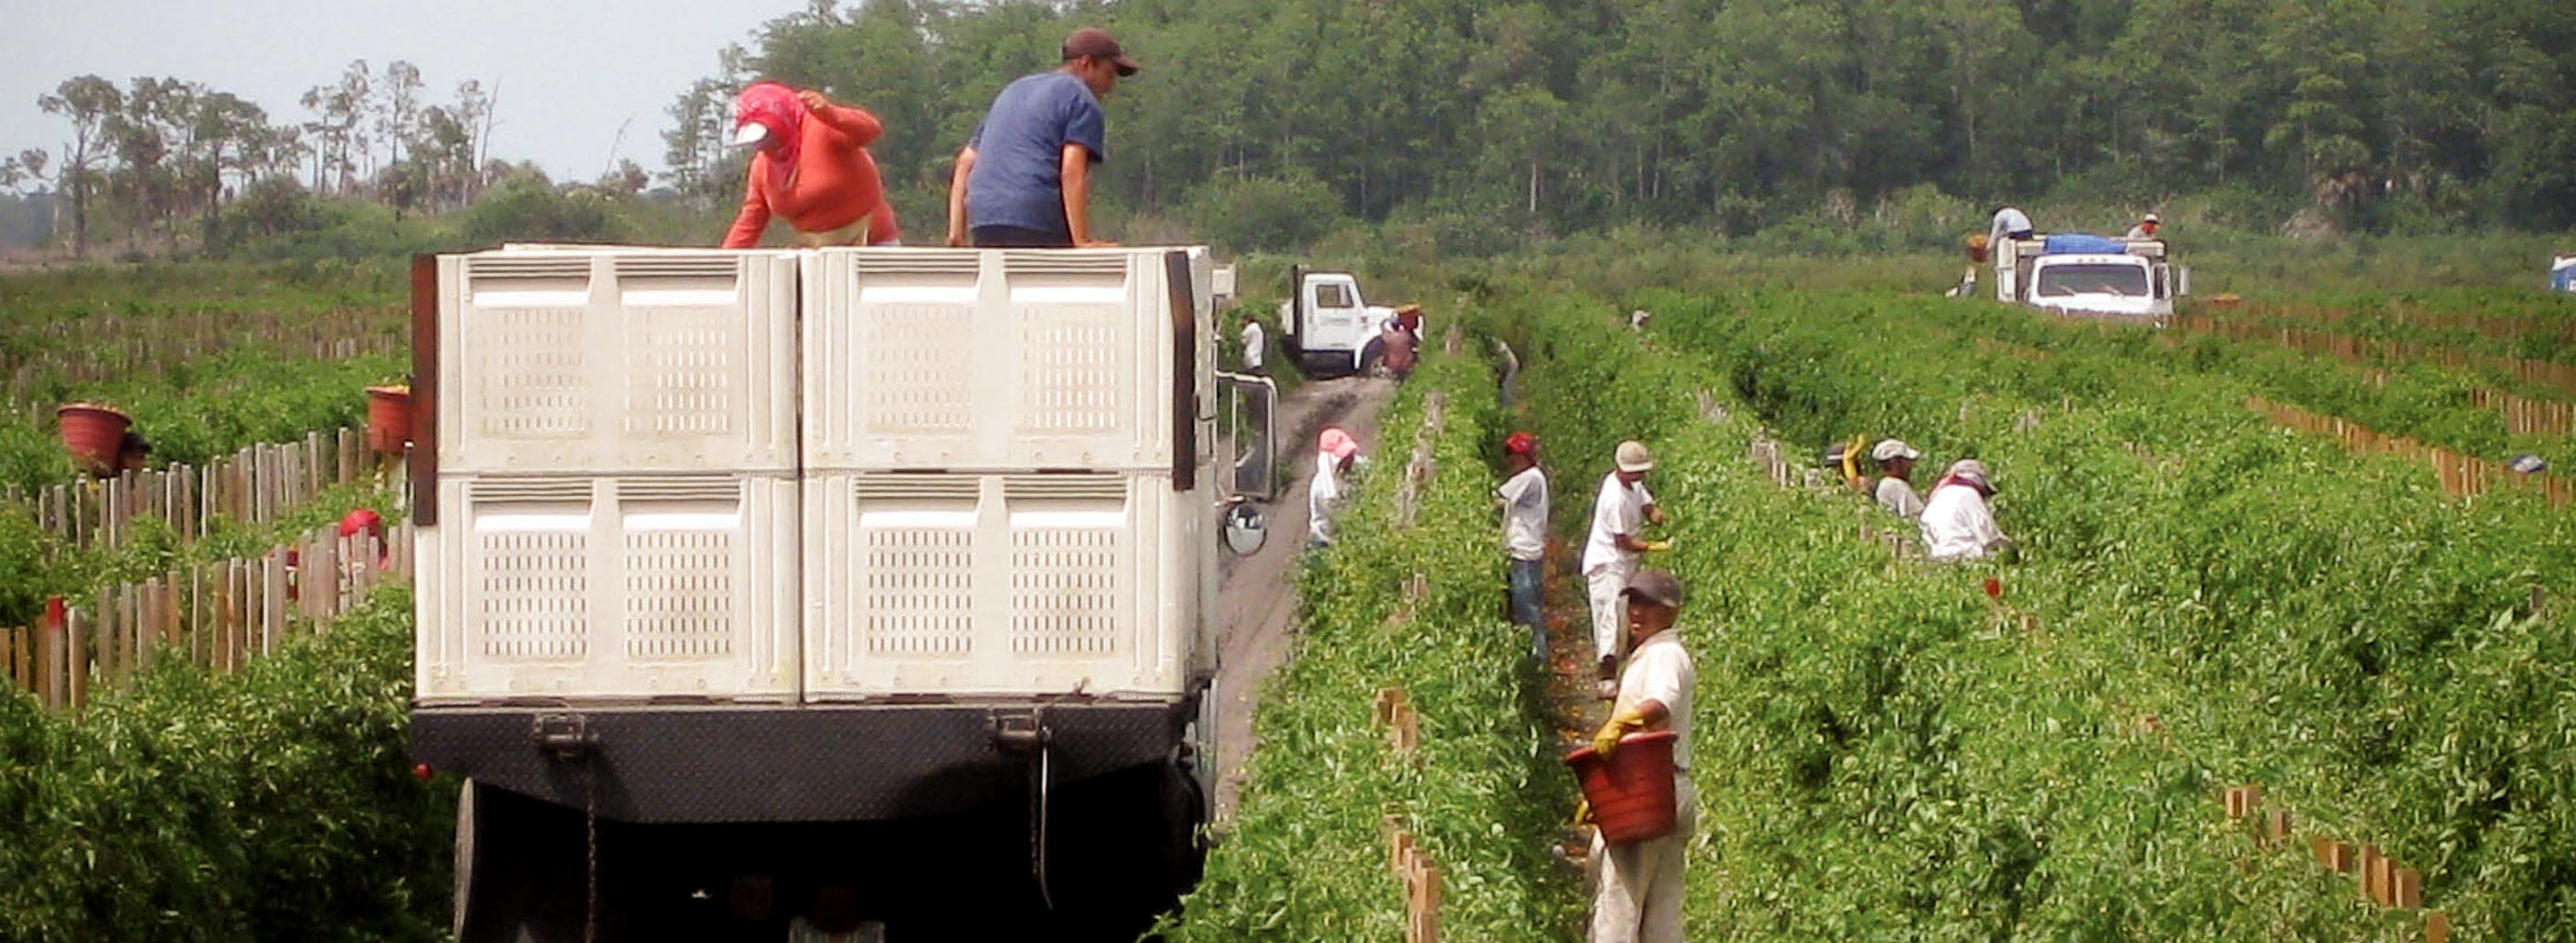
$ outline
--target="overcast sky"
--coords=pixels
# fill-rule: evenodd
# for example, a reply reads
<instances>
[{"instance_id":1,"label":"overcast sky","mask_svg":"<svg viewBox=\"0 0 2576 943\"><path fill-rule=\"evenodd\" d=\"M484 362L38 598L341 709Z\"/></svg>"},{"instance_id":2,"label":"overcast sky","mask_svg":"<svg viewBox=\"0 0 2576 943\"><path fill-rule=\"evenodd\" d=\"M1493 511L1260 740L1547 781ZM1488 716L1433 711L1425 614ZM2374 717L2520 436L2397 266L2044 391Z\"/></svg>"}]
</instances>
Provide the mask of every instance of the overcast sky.
<instances>
[{"instance_id":1,"label":"overcast sky","mask_svg":"<svg viewBox=\"0 0 2576 943\"><path fill-rule=\"evenodd\" d=\"M621 156L659 171L666 107L690 82L715 72L717 51L770 19L804 7L802 0L73 0L0 0L0 155L35 146L52 150L68 139L69 124L38 109L35 100L75 74L96 73L125 88L135 76L171 76L233 93L260 104L277 124L309 119L297 100L312 86L334 82L351 59L365 59L378 74L391 59L406 59L420 68L431 103L450 102L458 82L474 78L498 92L492 156L535 160L558 178L593 179Z\"/></svg>"}]
</instances>

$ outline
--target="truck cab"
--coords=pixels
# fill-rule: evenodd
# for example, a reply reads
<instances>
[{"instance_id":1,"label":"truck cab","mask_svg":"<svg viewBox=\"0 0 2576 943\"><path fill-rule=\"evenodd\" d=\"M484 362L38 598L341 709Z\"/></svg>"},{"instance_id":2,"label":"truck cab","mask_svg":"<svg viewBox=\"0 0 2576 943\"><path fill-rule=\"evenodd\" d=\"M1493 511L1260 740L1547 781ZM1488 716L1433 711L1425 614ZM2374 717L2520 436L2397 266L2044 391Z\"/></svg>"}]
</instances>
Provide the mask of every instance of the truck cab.
<instances>
[{"instance_id":1,"label":"truck cab","mask_svg":"<svg viewBox=\"0 0 2576 943\"><path fill-rule=\"evenodd\" d=\"M2026 240L2009 240L1994 249L1996 299L2068 315L2115 318L2170 318L2175 297L2188 292L2188 272L2169 265L2161 240L2058 235Z\"/></svg>"},{"instance_id":2,"label":"truck cab","mask_svg":"<svg viewBox=\"0 0 2576 943\"><path fill-rule=\"evenodd\" d=\"M1283 347L1298 358L1300 369L1309 375L1323 377L1363 374L1373 367L1382 350L1379 339L1384 325L1396 315L1392 307L1369 305L1363 298L1354 275L1344 272L1322 272L1293 267L1290 272L1290 296L1279 308Z\"/></svg>"},{"instance_id":3,"label":"truck cab","mask_svg":"<svg viewBox=\"0 0 2576 943\"><path fill-rule=\"evenodd\" d=\"M2551 273L2551 290L2558 293L2569 294L2576 294L2576 255L2554 257Z\"/></svg>"},{"instance_id":4,"label":"truck cab","mask_svg":"<svg viewBox=\"0 0 2576 943\"><path fill-rule=\"evenodd\" d=\"M1231 472L1248 464L1218 440L1238 380L1215 371L1214 272L1204 248L719 250L589 246L527 247L414 260L415 406L424 416L412 480L420 556L412 736L419 763L468 780L458 811L456 935L463 943L711 938L691 927L748 887L774 897L780 918L841 887L894 937L1132 939L1198 877L1215 668L1219 545L1258 548L1258 516L1233 498Z\"/></svg>"}]
</instances>

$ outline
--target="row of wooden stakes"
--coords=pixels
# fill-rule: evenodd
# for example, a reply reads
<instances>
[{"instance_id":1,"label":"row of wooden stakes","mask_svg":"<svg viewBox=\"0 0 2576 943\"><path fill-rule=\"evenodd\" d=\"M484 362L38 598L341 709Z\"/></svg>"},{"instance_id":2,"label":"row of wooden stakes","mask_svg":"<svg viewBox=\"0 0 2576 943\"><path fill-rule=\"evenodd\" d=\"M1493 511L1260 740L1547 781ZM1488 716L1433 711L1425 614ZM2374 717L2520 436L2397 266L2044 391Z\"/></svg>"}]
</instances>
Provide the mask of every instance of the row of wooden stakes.
<instances>
[{"instance_id":1,"label":"row of wooden stakes","mask_svg":"<svg viewBox=\"0 0 2576 943\"><path fill-rule=\"evenodd\" d=\"M2378 847L2317 836L2310 838L2310 854L2318 864L2340 874L2353 874L2362 897L2381 907L2414 910L2423 908L2421 872L2382 853ZM2267 847L2286 847L2293 833L2293 815L2280 806L2265 807L2263 788L2259 783L2226 788L2220 796L2224 813L2230 821L2257 823L2258 841ZM2434 910L2423 913L2422 932L2423 943L2449 943L2450 923L2445 911Z\"/></svg>"},{"instance_id":2,"label":"row of wooden stakes","mask_svg":"<svg viewBox=\"0 0 2576 943\"><path fill-rule=\"evenodd\" d=\"M2264 341L2299 352L2329 356L2352 363L2433 363L2456 369L2484 369L2506 374L2531 384L2576 395L2576 366L2553 362L2496 356L2408 342L2378 340L2287 326L2273 327L2230 318L2184 317L2173 320L2176 328L2243 340Z\"/></svg>"},{"instance_id":3,"label":"row of wooden stakes","mask_svg":"<svg viewBox=\"0 0 2576 943\"><path fill-rule=\"evenodd\" d=\"M1415 841L1405 825L1400 803L1388 802L1383 820L1390 854L1390 868L1404 889L1406 902L1405 943L1438 943L1442 897L1441 871ZM1385 687L1376 692L1375 720L1387 729L1391 748L1402 762L1417 762L1420 733L1419 719L1402 687Z\"/></svg>"},{"instance_id":4,"label":"row of wooden stakes","mask_svg":"<svg viewBox=\"0 0 2576 943\"><path fill-rule=\"evenodd\" d=\"M407 521L380 535L364 532L344 536L334 527L322 527L261 555L184 567L146 581L100 590L96 606L73 606L56 596L39 625L0 629L0 660L11 683L34 694L41 705L54 710L79 710L101 691L120 686L138 672L168 658L178 658L225 673L237 671L250 660L274 653L288 637L321 630L384 584L409 584L413 573L413 530Z\"/></svg>"},{"instance_id":5,"label":"row of wooden stakes","mask_svg":"<svg viewBox=\"0 0 2576 943\"><path fill-rule=\"evenodd\" d=\"M270 524L304 505L325 489L380 476L399 490L406 464L369 450L363 428L344 428L332 431L313 431L297 442L256 444L202 466L172 464L161 468L129 471L114 479L76 481L27 492L12 486L0 490L0 500L30 505L40 526L82 549L117 549L132 537L136 520L154 518L167 522L182 540L195 540L208 534L218 520L257 526Z\"/></svg>"},{"instance_id":6,"label":"row of wooden stakes","mask_svg":"<svg viewBox=\"0 0 2576 943\"><path fill-rule=\"evenodd\" d=\"M2473 497L2508 487L2539 492L2553 506L2562 506L2576 499L2576 478L2554 475L2532 475L2512 470L2503 465L2404 438L2389 436L2341 418L2314 414L2296 407L2249 395L2245 401L2246 407L2261 413L2276 424L2306 432L2337 437L2349 450L2386 453L2429 464L2434 469L2444 494L2455 497Z\"/></svg>"}]
</instances>

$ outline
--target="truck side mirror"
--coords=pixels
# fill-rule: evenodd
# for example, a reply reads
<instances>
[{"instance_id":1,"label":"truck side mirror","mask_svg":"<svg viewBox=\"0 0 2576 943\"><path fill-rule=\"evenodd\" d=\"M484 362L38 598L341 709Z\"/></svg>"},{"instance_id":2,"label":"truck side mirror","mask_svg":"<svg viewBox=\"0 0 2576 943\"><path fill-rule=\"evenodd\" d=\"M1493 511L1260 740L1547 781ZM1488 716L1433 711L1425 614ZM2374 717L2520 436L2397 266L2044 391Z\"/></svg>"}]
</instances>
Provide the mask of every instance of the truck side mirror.
<instances>
[{"instance_id":1,"label":"truck side mirror","mask_svg":"<svg viewBox=\"0 0 2576 943\"><path fill-rule=\"evenodd\" d=\"M1266 518L1248 499L1238 495L1226 501L1222 527L1223 543L1230 552L1240 556L1248 556L1258 552L1266 542Z\"/></svg>"},{"instance_id":2,"label":"truck side mirror","mask_svg":"<svg viewBox=\"0 0 2576 943\"><path fill-rule=\"evenodd\" d=\"M1221 372L1216 375L1219 392L1217 440L1223 463L1222 493L1261 502L1273 500L1281 485L1277 465L1276 406L1278 397L1276 383L1267 377Z\"/></svg>"}]
</instances>

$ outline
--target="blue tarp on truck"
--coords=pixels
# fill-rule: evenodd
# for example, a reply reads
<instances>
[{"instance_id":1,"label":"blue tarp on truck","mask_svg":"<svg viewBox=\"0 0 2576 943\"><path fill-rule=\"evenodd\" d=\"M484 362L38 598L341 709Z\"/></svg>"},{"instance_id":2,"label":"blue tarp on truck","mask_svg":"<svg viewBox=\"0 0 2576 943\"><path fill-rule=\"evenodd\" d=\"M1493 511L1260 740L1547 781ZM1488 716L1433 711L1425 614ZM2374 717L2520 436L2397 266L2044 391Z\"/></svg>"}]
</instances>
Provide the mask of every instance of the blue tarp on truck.
<instances>
[{"instance_id":1,"label":"blue tarp on truck","mask_svg":"<svg viewBox=\"0 0 2576 943\"><path fill-rule=\"evenodd\" d=\"M2128 245L2122 240L2097 235L2068 233L2047 235L2043 241L2042 255L2076 254L2124 254Z\"/></svg>"}]
</instances>

